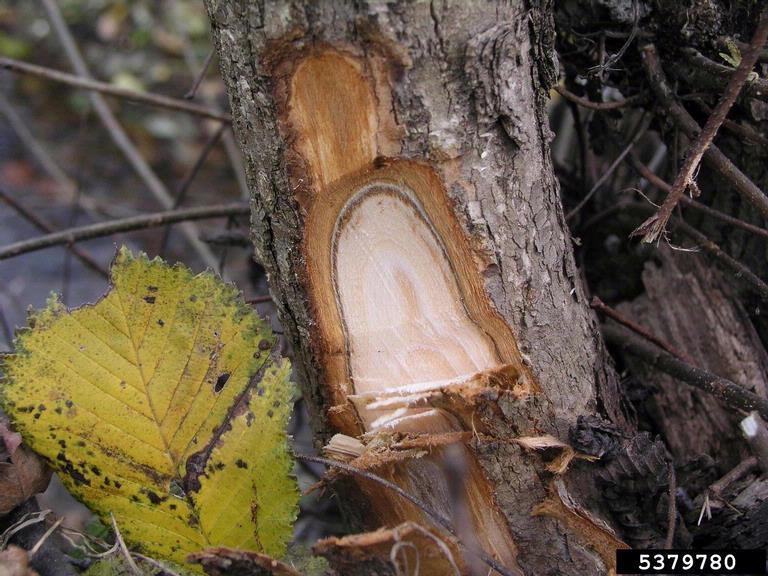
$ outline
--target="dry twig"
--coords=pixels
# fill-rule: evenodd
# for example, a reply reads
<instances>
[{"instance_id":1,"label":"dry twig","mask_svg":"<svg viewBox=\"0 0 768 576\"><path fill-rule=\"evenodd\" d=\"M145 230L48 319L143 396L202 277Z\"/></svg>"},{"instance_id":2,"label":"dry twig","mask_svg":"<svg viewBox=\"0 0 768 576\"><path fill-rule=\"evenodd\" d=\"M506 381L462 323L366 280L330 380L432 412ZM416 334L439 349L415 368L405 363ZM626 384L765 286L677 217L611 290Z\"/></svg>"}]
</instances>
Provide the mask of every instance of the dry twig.
<instances>
[{"instance_id":1,"label":"dry twig","mask_svg":"<svg viewBox=\"0 0 768 576\"><path fill-rule=\"evenodd\" d=\"M768 417L768 400L752 392L746 388L732 381L702 369L681 361L664 351L642 341L627 333L624 329L609 325L602 325L602 331L606 340L637 357L652 367L660 370L679 380L702 390L716 397L731 409L751 411L756 410L764 417Z\"/></svg>"},{"instance_id":2,"label":"dry twig","mask_svg":"<svg viewBox=\"0 0 768 576\"><path fill-rule=\"evenodd\" d=\"M17 73L21 73L38 77L77 88L100 93L137 103L140 103L171 110L184 112L229 124L232 120L230 115L183 100L153 93L141 92L70 74L53 69L5 57L0 57L0 68Z\"/></svg>"},{"instance_id":3,"label":"dry twig","mask_svg":"<svg viewBox=\"0 0 768 576\"><path fill-rule=\"evenodd\" d=\"M95 111L114 142L124 155L134 170L156 198L166 208L171 208L173 199L165 186L141 155L124 130L100 93L91 91L89 97ZM53 28L63 47L68 59L78 76L85 78L92 78L88 68L55 0L41 0ZM215 268L217 260L210 248L199 239L199 230L191 223L184 223L182 230L196 252L207 266Z\"/></svg>"},{"instance_id":4,"label":"dry twig","mask_svg":"<svg viewBox=\"0 0 768 576\"><path fill-rule=\"evenodd\" d=\"M648 45L643 48L643 64L650 83L659 101L673 120L685 135L692 140L697 139L701 131L699 125L677 100L667 82L659 61L658 54L654 45ZM703 156L705 162L712 168L731 183L737 192L756 207L763 217L768 218L768 196L761 190L713 144L709 140ZM639 233L647 233L640 227ZM671 207L668 211L671 216Z\"/></svg>"},{"instance_id":5,"label":"dry twig","mask_svg":"<svg viewBox=\"0 0 768 576\"><path fill-rule=\"evenodd\" d=\"M731 78L719 103L708 119L703 129L690 146L684 163L677 175L668 195L658 212L638 227L632 234L643 235L642 241L648 243L655 242L663 233L674 209L693 182L694 175L705 152L709 147L748 78L768 37L768 9L764 9L749 47ZM648 52L654 50L653 46L645 49L646 56L644 60L648 62Z\"/></svg>"},{"instance_id":6,"label":"dry twig","mask_svg":"<svg viewBox=\"0 0 768 576\"><path fill-rule=\"evenodd\" d=\"M556 85L552 88L565 99L585 108L602 111L618 109L637 104L642 100L643 96L639 95L631 96L619 101L599 102L595 102L586 98L577 95L569 91L564 86Z\"/></svg>"},{"instance_id":7,"label":"dry twig","mask_svg":"<svg viewBox=\"0 0 768 576\"><path fill-rule=\"evenodd\" d=\"M173 223L249 214L249 206L244 203L230 203L217 205L171 210L88 225L61 231L8 245L0 249L0 260L58 245L75 243L79 241L111 235L117 233L126 232L162 226Z\"/></svg>"}]
</instances>

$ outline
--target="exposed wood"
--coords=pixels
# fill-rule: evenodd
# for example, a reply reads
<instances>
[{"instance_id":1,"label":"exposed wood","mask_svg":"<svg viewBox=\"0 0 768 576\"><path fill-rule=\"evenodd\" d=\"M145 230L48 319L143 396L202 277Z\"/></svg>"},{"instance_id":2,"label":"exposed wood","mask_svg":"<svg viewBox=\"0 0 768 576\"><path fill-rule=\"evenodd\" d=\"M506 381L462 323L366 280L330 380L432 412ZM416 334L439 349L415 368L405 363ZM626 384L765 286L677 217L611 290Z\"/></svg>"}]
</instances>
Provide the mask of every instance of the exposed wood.
<instances>
[{"instance_id":1,"label":"exposed wood","mask_svg":"<svg viewBox=\"0 0 768 576\"><path fill-rule=\"evenodd\" d=\"M295 142L296 158L292 175L296 188L303 187L299 200L307 214L304 246L307 274L307 290L313 306L326 383L335 403L330 410L337 430L352 436L379 431L440 434L462 429L455 415L430 405L393 407L391 403L479 380L482 373L494 373L494 383L524 395L533 387L516 346L514 335L491 306L465 236L450 207L442 183L431 168L411 161L383 159L381 148L393 148L392 135L381 128L395 124L389 116L380 117L372 77L365 77L363 61L330 47L306 48L295 61L296 51L282 46L294 71L286 80L288 90L275 93L287 115L283 124L286 140ZM469 506L472 528L481 548L509 567L514 567L516 547L492 497L492 491L472 455L462 448L468 468L463 482L463 499ZM447 485L442 450L437 449L432 456L395 465L386 475L436 510L452 510L448 492L434 492L435 486ZM377 515L388 525L422 520L420 511L401 499L362 482ZM288 68L283 61L276 68Z\"/></svg>"},{"instance_id":2,"label":"exposed wood","mask_svg":"<svg viewBox=\"0 0 768 576\"><path fill-rule=\"evenodd\" d=\"M233 126L246 160L252 192L252 230L258 256L268 273L275 305L294 347L301 383L319 443L340 432L364 445L411 442L403 432L416 432L421 448L387 451L387 463L376 463L375 474L392 479L457 524L457 534L475 533L480 544L512 570L527 574L604 574L607 566L581 532L555 518L531 515L547 496L549 472L542 453L524 449L512 440L517 436L566 438L579 417L601 411L621 428L628 427L618 403L617 380L608 363L575 267L549 158L545 104L552 77L550 14L519 2L352 3L275 0L268 9L246 0L207 0L207 5L233 113ZM362 491L346 478L337 484L342 508L367 529L420 519L419 512L367 485ZM465 501L454 507L445 495L455 488L439 465L443 452L458 445L466 465ZM569 493L600 516L600 495L582 462L568 469ZM449 564L432 550L423 555L443 564L422 565L421 574L450 574ZM472 511L470 531L459 529L462 506ZM360 446L344 441L342 458L354 457ZM456 558L464 571L468 558Z\"/></svg>"}]
</instances>

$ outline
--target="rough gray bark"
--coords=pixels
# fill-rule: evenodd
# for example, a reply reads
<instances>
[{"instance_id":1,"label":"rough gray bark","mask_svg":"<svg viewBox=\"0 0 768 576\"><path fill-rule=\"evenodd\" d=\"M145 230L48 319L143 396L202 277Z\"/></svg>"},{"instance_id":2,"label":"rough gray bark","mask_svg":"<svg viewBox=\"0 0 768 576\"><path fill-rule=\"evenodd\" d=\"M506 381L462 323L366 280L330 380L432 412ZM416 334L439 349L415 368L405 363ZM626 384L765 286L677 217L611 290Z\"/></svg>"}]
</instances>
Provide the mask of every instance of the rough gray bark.
<instances>
[{"instance_id":1,"label":"rough gray bark","mask_svg":"<svg viewBox=\"0 0 768 576\"><path fill-rule=\"evenodd\" d=\"M313 320L301 282L303 263L298 247L302 240L303 218L291 193L283 155L286 144L280 139L269 74L261 57L269 43L290 34L329 43L351 44L364 50L370 38L384 38L398 45L399 57L409 61L394 87L394 113L406 135L399 156L429 161L441 175L459 216L482 259L487 292L514 332L542 392L524 404L503 393L496 401L506 419L480 413L500 441L473 445L519 546L519 562L526 574L603 574L606 570L600 557L575 535L551 518L530 514L545 497L548 479L540 458L506 441L515 436L552 434L565 441L578 416L596 414L599 410L621 426L626 426L618 404L615 378L608 364L576 270L549 155L550 134L545 111L547 89L554 73L549 8L528 6L523 2L353 2L281 0L266 3L241 0L206 0L224 78L228 87L235 130L245 157L252 198L252 231L258 259L267 271L278 313L294 346L297 366L319 442L333 434L326 417L328 406L316 351L309 345ZM577 500L591 503L600 500L595 487L578 468L564 479Z\"/></svg>"}]
</instances>

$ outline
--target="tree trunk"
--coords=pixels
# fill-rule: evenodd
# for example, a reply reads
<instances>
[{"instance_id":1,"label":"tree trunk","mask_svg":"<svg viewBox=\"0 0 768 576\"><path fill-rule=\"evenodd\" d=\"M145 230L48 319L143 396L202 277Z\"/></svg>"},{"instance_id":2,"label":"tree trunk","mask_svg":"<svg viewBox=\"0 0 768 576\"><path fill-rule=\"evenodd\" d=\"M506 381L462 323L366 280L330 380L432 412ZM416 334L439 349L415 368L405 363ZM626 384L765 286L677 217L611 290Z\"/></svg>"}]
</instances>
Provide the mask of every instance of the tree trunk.
<instances>
[{"instance_id":1,"label":"tree trunk","mask_svg":"<svg viewBox=\"0 0 768 576\"><path fill-rule=\"evenodd\" d=\"M598 510L600 498L587 465L575 465L562 477L549 472L540 454L528 452L516 439L549 435L566 442L578 418L601 413L624 428L615 381L578 277L549 156L546 98L554 72L550 8L516 2L378 2L206 0L252 193L252 228L257 257L267 271L280 318L295 349L296 364L319 444L339 433L362 441L364 454L354 462L394 481L455 525L456 539L435 530L448 544L462 573L480 572L474 545L514 574L602 574L611 571L617 539L578 505ZM340 484L346 506L367 528L411 522L435 529L421 511L379 485L358 483L371 511L368 515L352 483ZM423 574L451 573L447 555L423 551Z\"/></svg>"}]
</instances>

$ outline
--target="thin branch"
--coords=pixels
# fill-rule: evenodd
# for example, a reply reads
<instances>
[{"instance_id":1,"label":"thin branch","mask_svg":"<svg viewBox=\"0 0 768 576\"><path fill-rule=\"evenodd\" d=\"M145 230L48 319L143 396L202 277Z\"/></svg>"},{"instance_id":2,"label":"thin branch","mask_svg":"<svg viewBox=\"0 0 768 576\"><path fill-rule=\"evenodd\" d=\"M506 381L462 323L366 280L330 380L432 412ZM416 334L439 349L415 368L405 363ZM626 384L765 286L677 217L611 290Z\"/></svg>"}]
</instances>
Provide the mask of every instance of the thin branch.
<instances>
[{"instance_id":1,"label":"thin branch","mask_svg":"<svg viewBox=\"0 0 768 576\"><path fill-rule=\"evenodd\" d=\"M577 95L569 91L564 86L556 85L552 88L565 99L585 108L602 111L619 109L639 103L644 96L638 95L631 96L619 101L600 102L596 102Z\"/></svg>"},{"instance_id":2,"label":"thin branch","mask_svg":"<svg viewBox=\"0 0 768 576\"><path fill-rule=\"evenodd\" d=\"M670 462L668 476L669 480L668 499L667 528L665 543L665 549L673 549L677 515L676 506L676 497L677 485L675 470L673 462Z\"/></svg>"},{"instance_id":3,"label":"thin branch","mask_svg":"<svg viewBox=\"0 0 768 576\"><path fill-rule=\"evenodd\" d=\"M637 130L633 138L622 151L609 167L601 176L585 196L566 216L566 221L570 221L586 204L597 191L608 179L631 151L640 139L645 134L646 126Z\"/></svg>"},{"instance_id":4,"label":"thin branch","mask_svg":"<svg viewBox=\"0 0 768 576\"><path fill-rule=\"evenodd\" d=\"M655 46L649 44L643 48L643 64L650 83L659 101L676 124L691 140L696 139L701 131L698 124L676 99L666 80L664 73L661 67ZM730 182L738 193L757 208L764 218L768 218L768 196L761 190L712 143L704 154L704 161L715 171Z\"/></svg>"},{"instance_id":5,"label":"thin branch","mask_svg":"<svg viewBox=\"0 0 768 576\"><path fill-rule=\"evenodd\" d=\"M31 211L22 205L0 188L0 198L17 213L40 230L49 234L54 233L54 228ZM109 277L108 272L91 256L77 247L68 245L68 249L86 266L105 278Z\"/></svg>"},{"instance_id":6,"label":"thin branch","mask_svg":"<svg viewBox=\"0 0 768 576\"><path fill-rule=\"evenodd\" d=\"M65 244L72 244L76 242L126 232L157 227L180 222L249 214L248 204L239 202L235 203L178 209L98 223L65 230L8 245L0 249L0 261L23 254L50 247Z\"/></svg>"},{"instance_id":7,"label":"thin branch","mask_svg":"<svg viewBox=\"0 0 768 576\"><path fill-rule=\"evenodd\" d=\"M725 252L716 244L703 234L683 221L676 219L675 226L692 239L703 249L709 254L715 258L727 268L735 272L736 276L740 278L754 289L764 300L768 300L768 284L752 272L748 267Z\"/></svg>"},{"instance_id":8,"label":"thin branch","mask_svg":"<svg viewBox=\"0 0 768 576\"><path fill-rule=\"evenodd\" d=\"M734 71L733 67L716 62L707 57L693 47L684 47L679 51L682 58L678 57L670 62L671 71L675 76L679 77L696 90L714 93L723 93ZM749 82L744 89L746 96L763 100L768 97L768 80L757 78ZM742 59L749 50L753 42L749 44L744 43L740 49ZM762 44L757 49L756 62L762 55Z\"/></svg>"},{"instance_id":9,"label":"thin branch","mask_svg":"<svg viewBox=\"0 0 768 576\"><path fill-rule=\"evenodd\" d=\"M602 331L606 340L637 357L650 366L659 370L681 381L713 395L731 409L748 411L756 410L764 417L768 417L768 400L752 392L739 384L710 372L681 361L666 352L631 335L625 329L609 325L602 325Z\"/></svg>"},{"instance_id":10,"label":"thin branch","mask_svg":"<svg viewBox=\"0 0 768 576\"><path fill-rule=\"evenodd\" d=\"M201 152L192 166L188 171L175 193L172 208L175 209L181 206L186 198L189 187L208 157L210 152L218 142L224 132L228 127L222 123L205 144ZM162 256L166 249L171 230L170 227L166 227L163 233L158 253Z\"/></svg>"},{"instance_id":11,"label":"thin branch","mask_svg":"<svg viewBox=\"0 0 768 576\"><path fill-rule=\"evenodd\" d=\"M172 197L165 186L141 155L120 124L100 93L91 91L89 97L96 113L115 144L122 152L134 170L164 208L170 208L173 203ZM70 31L55 0L41 0L53 28L63 47L69 61L79 77L90 79L91 75ZM211 268L215 268L217 260L211 249L199 239L199 230L192 223L186 222L182 228L186 237L203 262Z\"/></svg>"},{"instance_id":12,"label":"thin branch","mask_svg":"<svg viewBox=\"0 0 768 576\"><path fill-rule=\"evenodd\" d=\"M427 518L455 538L467 551L481 559L484 563L503 576L513 576L511 572L482 550L475 550L460 541L454 528L449 520L441 514L431 509L421 500L405 491L397 485L370 472L345 463L317 456L294 453L294 457L299 460L317 463L343 470L349 473L377 483L394 492L410 502L424 513Z\"/></svg>"},{"instance_id":13,"label":"thin branch","mask_svg":"<svg viewBox=\"0 0 768 576\"><path fill-rule=\"evenodd\" d=\"M692 359L688 356L663 339L653 334L647 329L603 302L599 297L594 296L589 306L610 318L663 349L679 359L692 364Z\"/></svg>"},{"instance_id":14,"label":"thin branch","mask_svg":"<svg viewBox=\"0 0 768 576\"><path fill-rule=\"evenodd\" d=\"M215 55L215 49L211 47L211 49L206 57L200 70L196 76L190 89L184 96L184 99L189 100L193 99L195 97L200 85L206 74Z\"/></svg>"},{"instance_id":15,"label":"thin branch","mask_svg":"<svg viewBox=\"0 0 768 576\"><path fill-rule=\"evenodd\" d=\"M674 210L693 182L694 176L704 154L713 141L722 123L736 100L753 69L760 51L768 38L768 9L764 9L748 50L743 55L738 67L731 77L720 101L708 119L703 129L690 146L684 163L677 175L670 191L658 212L634 231L631 235L643 235L642 241L648 243L655 242L663 233Z\"/></svg>"},{"instance_id":16,"label":"thin branch","mask_svg":"<svg viewBox=\"0 0 768 576\"><path fill-rule=\"evenodd\" d=\"M5 57L0 57L0 68L17 73L21 73L68 85L77 88L92 91L137 103L147 104L155 107L184 112L229 124L232 120L230 115L183 100L153 93L141 92L70 74L53 69Z\"/></svg>"},{"instance_id":17,"label":"thin branch","mask_svg":"<svg viewBox=\"0 0 768 576\"><path fill-rule=\"evenodd\" d=\"M722 126L737 135L756 144L764 146L768 146L768 139L751 126L739 124L726 118L723 122ZM698 97L692 99L706 114L710 115L713 113L713 109L704 102L702 98Z\"/></svg>"},{"instance_id":18,"label":"thin branch","mask_svg":"<svg viewBox=\"0 0 768 576\"><path fill-rule=\"evenodd\" d=\"M768 238L768 229L763 228L744 221L719 211L712 208L687 196L683 196L681 200L683 204L712 217L760 236ZM630 163L637 172L650 183L660 189L668 192L672 186L652 171L644 164L639 159L635 153L631 152L629 156Z\"/></svg>"}]
</instances>

